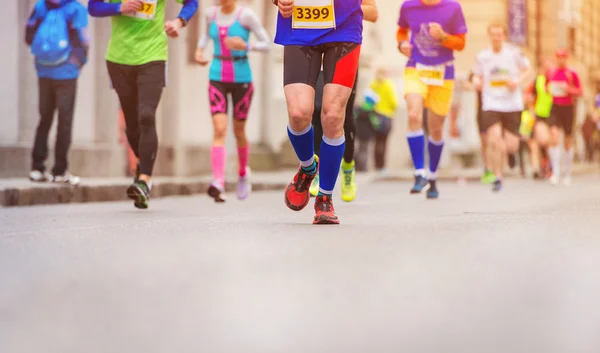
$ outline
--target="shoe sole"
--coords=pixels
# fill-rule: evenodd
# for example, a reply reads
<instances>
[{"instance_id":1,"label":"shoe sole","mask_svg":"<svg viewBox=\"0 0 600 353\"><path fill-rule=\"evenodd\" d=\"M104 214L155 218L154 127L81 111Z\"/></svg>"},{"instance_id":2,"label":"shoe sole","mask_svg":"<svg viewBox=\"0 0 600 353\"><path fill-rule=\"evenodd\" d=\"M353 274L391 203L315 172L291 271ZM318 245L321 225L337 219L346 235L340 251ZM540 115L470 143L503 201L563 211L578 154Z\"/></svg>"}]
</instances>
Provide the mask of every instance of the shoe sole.
<instances>
[{"instance_id":1,"label":"shoe sole","mask_svg":"<svg viewBox=\"0 0 600 353\"><path fill-rule=\"evenodd\" d=\"M295 205L291 203L288 196L291 191L293 187L293 183L289 183L285 191L284 197L284 201L286 205L290 210L295 211L300 211L304 209L308 204L310 200L310 194L308 190L304 192L306 200L305 201L302 205Z\"/></svg>"},{"instance_id":2,"label":"shoe sole","mask_svg":"<svg viewBox=\"0 0 600 353\"><path fill-rule=\"evenodd\" d=\"M339 219L333 219L326 217L315 217L314 221L313 222L314 225L336 225L340 224L340 223Z\"/></svg>"},{"instance_id":3,"label":"shoe sole","mask_svg":"<svg viewBox=\"0 0 600 353\"><path fill-rule=\"evenodd\" d=\"M429 199L437 199L439 198L439 194L431 195L433 194L427 194L426 198Z\"/></svg>"},{"instance_id":4,"label":"shoe sole","mask_svg":"<svg viewBox=\"0 0 600 353\"><path fill-rule=\"evenodd\" d=\"M148 207L148 198L142 190L136 185L131 185L127 190L127 196L134 201L134 206L139 209L147 209Z\"/></svg>"},{"instance_id":5,"label":"shoe sole","mask_svg":"<svg viewBox=\"0 0 600 353\"><path fill-rule=\"evenodd\" d=\"M226 200L222 197L222 193L220 190L213 186L210 186L208 190L208 195L212 198L213 198L216 203L224 203L225 201Z\"/></svg>"}]
</instances>

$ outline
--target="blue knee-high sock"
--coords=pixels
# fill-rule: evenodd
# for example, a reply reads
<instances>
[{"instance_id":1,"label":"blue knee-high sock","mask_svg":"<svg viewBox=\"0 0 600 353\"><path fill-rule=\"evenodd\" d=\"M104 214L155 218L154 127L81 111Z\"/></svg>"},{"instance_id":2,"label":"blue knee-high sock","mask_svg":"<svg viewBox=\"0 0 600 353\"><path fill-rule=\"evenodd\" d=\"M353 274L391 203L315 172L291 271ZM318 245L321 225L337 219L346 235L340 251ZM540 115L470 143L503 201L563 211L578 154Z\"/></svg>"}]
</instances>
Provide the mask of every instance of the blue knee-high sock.
<instances>
[{"instance_id":1,"label":"blue knee-high sock","mask_svg":"<svg viewBox=\"0 0 600 353\"><path fill-rule=\"evenodd\" d=\"M304 170L312 174L312 173L316 172L316 165L314 157L314 131L312 125L311 125L303 131L299 132L293 131L289 125L287 129L290 141Z\"/></svg>"},{"instance_id":2,"label":"blue knee-high sock","mask_svg":"<svg viewBox=\"0 0 600 353\"><path fill-rule=\"evenodd\" d=\"M319 194L321 195L325 194L330 195L332 194L339 174L340 166L345 150L345 137L343 134L341 137L332 139L325 136L323 137L320 149L320 155L319 159L320 163L319 169L320 187Z\"/></svg>"},{"instance_id":3,"label":"blue knee-high sock","mask_svg":"<svg viewBox=\"0 0 600 353\"><path fill-rule=\"evenodd\" d=\"M425 176L424 163L425 165L425 139L423 130L416 131L407 133L407 138L415 170L415 175Z\"/></svg>"},{"instance_id":4,"label":"blue knee-high sock","mask_svg":"<svg viewBox=\"0 0 600 353\"><path fill-rule=\"evenodd\" d=\"M444 145L444 140L437 141L431 138L428 139L429 161L429 179L433 180L437 180L437 170L442 153Z\"/></svg>"}]
</instances>

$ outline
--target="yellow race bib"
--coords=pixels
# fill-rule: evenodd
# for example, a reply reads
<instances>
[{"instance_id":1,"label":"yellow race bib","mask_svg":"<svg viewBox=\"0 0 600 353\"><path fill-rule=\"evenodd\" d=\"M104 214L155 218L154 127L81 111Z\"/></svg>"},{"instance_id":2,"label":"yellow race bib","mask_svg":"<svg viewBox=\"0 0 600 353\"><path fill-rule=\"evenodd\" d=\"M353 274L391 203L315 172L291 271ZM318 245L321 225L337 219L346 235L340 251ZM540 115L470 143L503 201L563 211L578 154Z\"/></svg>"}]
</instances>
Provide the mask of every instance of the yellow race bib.
<instances>
[{"instance_id":1,"label":"yellow race bib","mask_svg":"<svg viewBox=\"0 0 600 353\"><path fill-rule=\"evenodd\" d=\"M490 86L494 88L497 88L504 87L508 86L508 81L504 80L493 80L491 81L490 82Z\"/></svg>"},{"instance_id":2,"label":"yellow race bib","mask_svg":"<svg viewBox=\"0 0 600 353\"><path fill-rule=\"evenodd\" d=\"M154 20L156 12L157 0L143 0L143 4L142 9L133 14L122 14L126 16L139 18L147 20ZM127 0L122 1L126 3Z\"/></svg>"},{"instance_id":3,"label":"yellow race bib","mask_svg":"<svg viewBox=\"0 0 600 353\"><path fill-rule=\"evenodd\" d=\"M315 29L321 29L336 28L335 15L334 0L295 0L294 5L294 12L292 18L292 28Z\"/></svg>"},{"instance_id":4,"label":"yellow race bib","mask_svg":"<svg viewBox=\"0 0 600 353\"><path fill-rule=\"evenodd\" d=\"M444 86L445 70L445 64L433 66L424 65L417 63L416 67L418 76L422 82L428 85L435 86Z\"/></svg>"}]
</instances>

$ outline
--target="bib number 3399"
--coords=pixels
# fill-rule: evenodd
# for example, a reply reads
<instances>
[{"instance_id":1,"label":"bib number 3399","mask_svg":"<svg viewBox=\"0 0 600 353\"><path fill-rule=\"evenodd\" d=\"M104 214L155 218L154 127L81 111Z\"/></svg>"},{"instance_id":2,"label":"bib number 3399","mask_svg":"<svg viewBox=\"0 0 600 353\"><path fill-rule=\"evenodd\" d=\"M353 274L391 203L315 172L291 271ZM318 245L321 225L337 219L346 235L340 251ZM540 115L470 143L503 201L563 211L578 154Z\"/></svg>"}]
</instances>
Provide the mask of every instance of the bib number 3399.
<instances>
[{"instance_id":1,"label":"bib number 3399","mask_svg":"<svg viewBox=\"0 0 600 353\"><path fill-rule=\"evenodd\" d=\"M336 27L335 18L334 0L294 0L294 13L292 19L292 28L315 29L323 29L334 28Z\"/></svg>"},{"instance_id":2,"label":"bib number 3399","mask_svg":"<svg viewBox=\"0 0 600 353\"><path fill-rule=\"evenodd\" d=\"M134 13L130 14L124 14L125 16L134 17L147 20L154 20L156 12L157 0L143 0L143 4L141 9ZM128 0L124 0L125 3Z\"/></svg>"}]
</instances>

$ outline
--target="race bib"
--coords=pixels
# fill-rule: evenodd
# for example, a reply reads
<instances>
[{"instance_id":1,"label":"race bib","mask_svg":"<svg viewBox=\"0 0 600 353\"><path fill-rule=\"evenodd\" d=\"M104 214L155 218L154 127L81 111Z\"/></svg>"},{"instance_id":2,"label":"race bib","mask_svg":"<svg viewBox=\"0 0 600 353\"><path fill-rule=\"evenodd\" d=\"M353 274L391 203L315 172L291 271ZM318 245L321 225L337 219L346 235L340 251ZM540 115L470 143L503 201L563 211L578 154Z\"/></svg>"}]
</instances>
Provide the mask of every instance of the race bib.
<instances>
[{"instance_id":1,"label":"race bib","mask_svg":"<svg viewBox=\"0 0 600 353\"><path fill-rule=\"evenodd\" d=\"M429 66L420 64L417 63L416 67L418 75L422 82L428 85L435 86L444 86L444 79L445 75L446 65Z\"/></svg>"},{"instance_id":2,"label":"race bib","mask_svg":"<svg viewBox=\"0 0 600 353\"><path fill-rule=\"evenodd\" d=\"M327 29L336 27L335 17L334 0L294 0L294 12L292 18L292 28L315 29Z\"/></svg>"},{"instance_id":3,"label":"race bib","mask_svg":"<svg viewBox=\"0 0 600 353\"><path fill-rule=\"evenodd\" d=\"M562 81L554 81L549 83L549 90L551 94L555 97L565 97L567 96L567 92L563 89L562 85Z\"/></svg>"},{"instance_id":4,"label":"race bib","mask_svg":"<svg viewBox=\"0 0 600 353\"><path fill-rule=\"evenodd\" d=\"M148 20L154 20L156 12L157 0L143 0L143 5L142 9L133 14L122 14L125 16L134 17L143 19ZM128 0L123 0L124 3Z\"/></svg>"}]
</instances>

